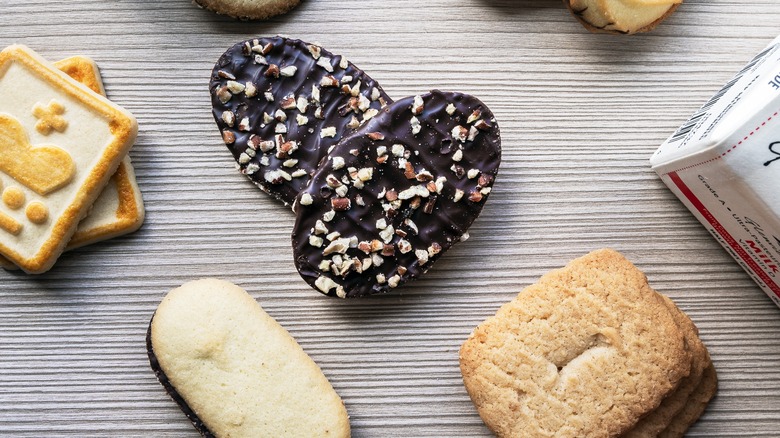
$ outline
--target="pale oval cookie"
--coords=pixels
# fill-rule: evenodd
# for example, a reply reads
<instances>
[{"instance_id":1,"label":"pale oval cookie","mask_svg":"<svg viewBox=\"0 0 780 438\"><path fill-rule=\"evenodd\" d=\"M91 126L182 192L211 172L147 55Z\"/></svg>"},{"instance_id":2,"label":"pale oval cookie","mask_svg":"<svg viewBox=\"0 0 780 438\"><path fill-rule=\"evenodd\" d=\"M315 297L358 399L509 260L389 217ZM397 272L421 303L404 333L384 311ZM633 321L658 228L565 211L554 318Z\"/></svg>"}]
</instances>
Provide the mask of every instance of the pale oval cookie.
<instances>
[{"instance_id":1,"label":"pale oval cookie","mask_svg":"<svg viewBox=\"0 0 780 438\"><path fill-rule=\"evenodd\" d=\"M630 34L647 32L652 30L675 11L682 1L677 0L564 0L564 3L575 17L588 30L595 33Z\"/></svg>"},{"instance_id":2,"label":"pale oval cookie","mask_svg":"<svg viewBox=\"0 0 780 438\"><path fill-rule=\"evenodd\" d=\"M147 339L150 362L161 383L204 436L227 437L350 437L350 429L347 412L343 403L319 368L283 327L264 311L256 301L241 288L228 282L214 279L205 279L187 283L169 293L162 301L152 319Z\"/></svg>"},{"instance_id":3,"label":"pale oval cookie","mask_svg":"<svg viewBox=\"0 0 780 438\"><path fill-rule=\"evenodd\" d=\"M240 19L267 19L288 12L300 3L300 0L193 0L197 5L217 13Z\"/></svg>"},{"instance_id":4,"label":"pale oval cookie","mask_svg":"<svg viewBox=\"0 0 780 438\"><path fill-rule=\"evenodd\" d=\"M691 371L691 357L685 347L684 338L663 301L648 285L644 274L616 251L600 250L575 260L563 268L548 273L480 325L464 343L460 351L460 364L465 386L485 424L500 437L616 437L627 431L641 418L657 407Z\"/></svg>"}]
</instances>

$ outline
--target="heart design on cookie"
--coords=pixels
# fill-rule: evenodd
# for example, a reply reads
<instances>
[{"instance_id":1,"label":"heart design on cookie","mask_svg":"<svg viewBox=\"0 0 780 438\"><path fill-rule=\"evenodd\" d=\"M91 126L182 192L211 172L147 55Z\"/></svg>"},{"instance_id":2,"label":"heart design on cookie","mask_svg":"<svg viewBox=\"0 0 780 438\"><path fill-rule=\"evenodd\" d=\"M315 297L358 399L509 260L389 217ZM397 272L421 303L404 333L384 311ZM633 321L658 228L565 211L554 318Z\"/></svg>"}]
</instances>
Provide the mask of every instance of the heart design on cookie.
<instances>
[{"instance_id":1,"label":"heart design on cookie","mask_svg":"<svg viewBox=\"0 0 780 438\"><path fill-rule=\"evenodd\" d=\"M71 156L63 149L50 145L43 145L35 146L31 145L23 127L17 119L8 115L0 114L0 170L40 195L46 195L64 186L70 182L75 174L76 169Z\"/></svg>"},{"instance_id":2,"label":"heart design on cookie","mask_svg":"<svg viewBox=\"0 0 780 438\"><path fill-rule=\"evenodd\" d=\"M480 213L489 195L501 161L501 149L499 128L490 110L476 98L462 93L434 91L426 94L406 98L389 105L355 132L346 137L331 150L298 198L295 207L297 218L292 237L296 266L303 279L324 294L341 297L356 297L384 293L422 275L454 244L466 238L468 228Z\"/></svg>"},{"instance_id":3,"label":"heart design on cookie","mask_svg":"<svg viewBox=\"0 0 780 438\"><path fill-rule=\"evenodd\" d=\"M224 141L237 163L239 170L269 194L287 204L291 204L300 191L306 186L321 160L337 142L377 114L381 108L392 101L372 78L341 56L335 55L316 45L293 39L274 37L243 41L230 48L220 57L213 70L210 83L213 114Z\"/></svg>"}]
</instances>

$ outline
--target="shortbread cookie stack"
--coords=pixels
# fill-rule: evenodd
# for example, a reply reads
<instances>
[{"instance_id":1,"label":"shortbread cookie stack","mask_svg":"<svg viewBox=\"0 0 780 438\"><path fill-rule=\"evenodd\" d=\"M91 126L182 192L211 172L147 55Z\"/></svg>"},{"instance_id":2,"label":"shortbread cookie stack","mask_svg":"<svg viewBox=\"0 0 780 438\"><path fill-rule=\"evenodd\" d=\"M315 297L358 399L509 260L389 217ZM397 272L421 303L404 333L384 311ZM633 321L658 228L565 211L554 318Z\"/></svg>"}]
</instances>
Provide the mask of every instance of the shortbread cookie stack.
<instances>
[{"instance_id":1,"label":"shortbread cookie stack","mask_svg":"<svg viewBox=\"0 0 780 438\"><path fill-rule=\"evenodd\" d=\"M606 249L593 252L543 276L537 283L528 287L477 328L461 348L460 361L465 385L483 420L500 437L680 437L701 415L717 387L716 373L694 323L667 298L649 287L645 275L619 253Z\"/></svg>"},{"instance_id":2,"label":"shortbread cookie stack","mask_svg":"<svg viewBox=\"0 0 780 438\"><path fill-rule=\"evenodd\" d=\"M20 268L29 273L41 273L49 270L63 251L121 235L137 230L144 220L144 207L128 152L137 135L137 125L133 115L106 99L98 68L90 58L76 56L51 64L24 46L9 46L0 53L0 194L0 266L7 269Z\"/></svg>"}]
</instances>

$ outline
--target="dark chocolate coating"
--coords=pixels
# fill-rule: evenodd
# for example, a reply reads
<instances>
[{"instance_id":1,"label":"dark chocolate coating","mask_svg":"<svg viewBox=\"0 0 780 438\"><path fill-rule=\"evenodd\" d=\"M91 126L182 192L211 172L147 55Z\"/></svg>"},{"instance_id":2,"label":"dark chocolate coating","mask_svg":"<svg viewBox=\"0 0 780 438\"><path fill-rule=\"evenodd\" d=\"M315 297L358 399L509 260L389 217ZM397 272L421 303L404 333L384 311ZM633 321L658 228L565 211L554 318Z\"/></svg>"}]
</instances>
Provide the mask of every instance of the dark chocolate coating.
<instances>
[{"instance_id":1,"label":"dark chocolate coating","mask_svg":"<svg viewBox=\"0 0 780 438\"><path fill-rule=\"evenodd\" d=\"M490 110L476 98L460 93L433 91L425 95L405 98L385 107L382 112L337 145L328 155L296 201L297 218L292 237L296 267L303 278L316 289L331 296L358 297L382 293L418 277L428 270L444 252L461 239L483 208L497 174L501 157L499 128ZM418 111L419 133L413 134L412 113ZM394 228L380 235L379 219ZM331 260L331 265L320 268L323 260ZM343 248L347 241L338 239L351 239L348 250ZM381 265L374 264L375 256L381 257ZM368 258L373 259L370 264L362 263ZM376 277L383 274L384 282ZM384 247L377 251L380 242Z\"/></svg>"},{"instance_id":2,"label":"dark chocolate coating","mask_svg":"<svg viewBox=\"0 0 780 438\"><path fill-rule=\"evenodd\" d=\"M215 120L226 144L239 165L239 170L265 191L286 204L291 204L300 191L307 185L319 162L342 137L354 131L356 124L391 101L376 82L353 64L344 62L342 57L300 40L274 37L243 41L230 48L220 57L213 70L209 86ZM277 141L273 148L263 153L260 141ZM307 104L304 113L297 109L298 97L303 97ZM290 151L282 151L282 143L295 142L297 146ZM267 115L274 118L278 109L285 115L269 122ZM300 114L309 120L300 127L297 118ZM320 84L330 76L337 81L325 86ZM333 136L322 137L320 133L333 131ZM284 99L293 95L293 107ZM278 125L284 126L286 132L278 133ZM317 101L313 87L319 90L319 100ZM247 83L253 84L254 90L245 88ZM351 80L341 82L345 76L351 76ZM347 83L350 89L342 89ZM247 117L248 124L241 123Z\"/></svg>"},{"instance_id":3,"label":"dark chocolate coating","mask_svg":"<svg viewBox=\"0 0 780 438\"><path fill-rule=\"evenodd\" d=\"M215 438L215 436L205 425L176 390L170 382L168 378L162 369L154 352L151 339L151 332L152 328L150 320L146 338L147 353L149 358L151 367L157 378L171 398L175 401L201 435L205 438Z\"/></svg>"}]
</instances>

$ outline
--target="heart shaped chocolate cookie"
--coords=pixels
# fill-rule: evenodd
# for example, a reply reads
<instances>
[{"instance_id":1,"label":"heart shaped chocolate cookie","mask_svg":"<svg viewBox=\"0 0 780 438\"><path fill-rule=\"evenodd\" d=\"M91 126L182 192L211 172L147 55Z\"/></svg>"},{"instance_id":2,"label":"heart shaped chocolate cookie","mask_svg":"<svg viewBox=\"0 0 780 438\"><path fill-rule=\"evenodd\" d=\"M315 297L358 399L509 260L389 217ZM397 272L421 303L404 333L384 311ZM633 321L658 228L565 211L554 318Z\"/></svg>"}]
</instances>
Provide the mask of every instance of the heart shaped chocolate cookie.
<instances>
[{"instance_id":1,"label":"heart shaped chocolate cookie","mask_svg":"<svg viewBox=\"0 0 780 438\"><path fill-rule=\"evenodd\" d=\"M225 52L218 61L211 76L210 89L214 116L225 143L238 163L239 170L265 191L286 204L291 204L300 191L307 185L319 162L338 141L378 113L380 109L392 101L375 81L341 56L334 55L318 46L293 39L275 37L241 41Z\"/></svg>"},{"instance_id":2,"label":"heart shaped chocolate cookie","mask_svg":"<svg viewBox=\"0 0 780 438\"><path fill-rule=\"evenodd\" d=\"M433 91L424 95L405 98L387 106L377 115L336 145L324 160L296 201L297 218L292 237L296 268L306 281L324 294L342 297L357 297L386 292L422 275L454 244L463 239L468 228L480 213L489 195L500 165L501 153L499 129L491 111L476 98L460 93Z\"/></svg>"}]
</instances>

